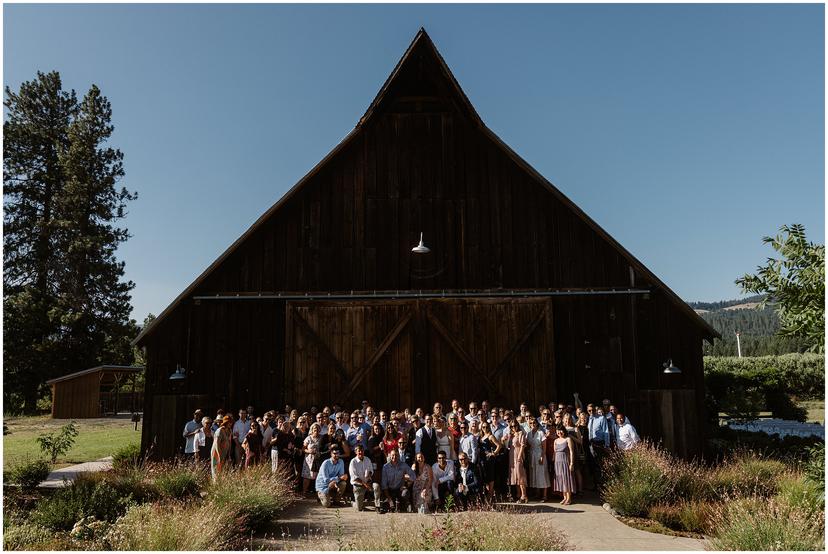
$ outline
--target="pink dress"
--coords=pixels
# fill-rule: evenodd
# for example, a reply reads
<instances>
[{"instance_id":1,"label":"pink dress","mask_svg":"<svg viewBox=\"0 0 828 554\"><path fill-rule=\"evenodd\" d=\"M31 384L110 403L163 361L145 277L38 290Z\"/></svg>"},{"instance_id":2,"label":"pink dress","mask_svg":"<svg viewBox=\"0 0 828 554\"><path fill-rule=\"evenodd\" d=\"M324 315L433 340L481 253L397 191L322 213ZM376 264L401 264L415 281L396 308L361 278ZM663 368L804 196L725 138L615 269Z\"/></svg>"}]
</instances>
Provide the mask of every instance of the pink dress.
<instances>
[{"instance_id":1,"label":"pink dress","mask_svg":"<svg viewBox=\"0 0 828 554\"><path fill-rule=\"evenodd\" d=\"M526 437L525 433L521 431L513 435L511 439L511 446L509 454L509 485L527 485L527 476L523 461L526 447Z\"/></svg>"}]
</instances>

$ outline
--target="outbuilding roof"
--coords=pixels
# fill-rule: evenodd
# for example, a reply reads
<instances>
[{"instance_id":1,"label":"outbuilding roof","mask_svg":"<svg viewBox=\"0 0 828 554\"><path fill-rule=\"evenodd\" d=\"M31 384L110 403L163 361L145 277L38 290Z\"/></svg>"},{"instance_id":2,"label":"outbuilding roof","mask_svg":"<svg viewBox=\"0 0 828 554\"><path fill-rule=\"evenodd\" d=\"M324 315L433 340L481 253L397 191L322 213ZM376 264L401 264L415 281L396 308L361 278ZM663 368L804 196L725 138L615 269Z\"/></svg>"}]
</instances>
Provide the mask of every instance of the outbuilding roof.
<instances>
[{"instance_id":1,"label":"outbuilding roof","mask_svg":"<svg viewBox=\"0 0 828 554\"><path fill-rule=\"evenodd\" d=\"M145 368L141 366L102 365L73 373L46 381L46 384L50 385L56 383L69 380L96 372L103 372L103 371L115 373L138 373L143 372Z\"/></svg>"}]
</instances>

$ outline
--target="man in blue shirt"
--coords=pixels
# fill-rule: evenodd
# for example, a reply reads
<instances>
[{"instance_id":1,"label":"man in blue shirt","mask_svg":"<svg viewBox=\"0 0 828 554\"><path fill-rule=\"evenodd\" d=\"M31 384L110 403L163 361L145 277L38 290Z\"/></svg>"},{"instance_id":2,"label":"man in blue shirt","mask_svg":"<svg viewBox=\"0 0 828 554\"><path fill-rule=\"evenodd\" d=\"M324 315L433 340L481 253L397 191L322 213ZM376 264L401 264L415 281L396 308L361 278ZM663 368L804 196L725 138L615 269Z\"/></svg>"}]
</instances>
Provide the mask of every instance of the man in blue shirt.
<instances>
[{"instance_id":1,"label":"man in blue shirt","mask_svg":"<svg viewBox=\"0 0 828 554\"><path fill-rule=\"evenodd\" d=\"M610 445L610 432L607 420L596 406L592 404L587 404L589 439L589 447L585 449L585 454L586 460L596 486L600 483L600 465L602 457Z\"/></svg>"},{"instance_id":2,"label":"man in blue shirt","mask_svg":"<svg viewBox=\"0 0 828 554\"><path fill-rule=\"evenodd\" d=\"M384 464L382 471L382 490L385 498L392 509L398 512L403 511L410 506L411 495L410 488L416 477L409 465L399 460L399 450L395 449L390 452L388 463Z\"/></svg>"},{"instance_id":3,"label":"man in blue shirt","mask_svg":"<svg viewBox=\"0 0 828 554\"><path fill-rule=\"evenodd\" d=\"M348 478L344 468L344 463L340 458L340 452L338 448L332 448L330 454L330 458L324 461L320 467L316 481L316 490L320 501L323 507L338 506L345 491Z\"/></svg>"}]
</instances>

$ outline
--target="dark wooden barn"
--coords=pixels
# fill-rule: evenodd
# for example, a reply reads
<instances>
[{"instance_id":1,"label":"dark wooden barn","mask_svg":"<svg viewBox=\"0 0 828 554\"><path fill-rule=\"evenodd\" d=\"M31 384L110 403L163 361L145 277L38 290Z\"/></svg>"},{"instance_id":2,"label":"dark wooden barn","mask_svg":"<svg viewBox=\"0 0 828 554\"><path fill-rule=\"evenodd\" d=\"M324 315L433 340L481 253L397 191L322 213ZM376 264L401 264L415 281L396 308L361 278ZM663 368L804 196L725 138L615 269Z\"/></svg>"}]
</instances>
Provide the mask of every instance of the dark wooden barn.
<instances>
[{"instance_id":1,"label":"dark wooden barn","mask_svg":"<svg viewBox=\"0 0 828 554\"><path fill-rule=\"evenodd\" d=\"M145 369L139 366L104 365L84 370L53 379L46 382L51 387L52 403L51 417L58 419L74 419L102 417L108 415L115 415L121 411L135 412L143 407L142 393L136 390L136 379Z\"/></svg>"},{"instance_id":2,"label":"dark wooden barn","mask_svg":"<svg viewBox=\"0 0 828 554\"><path fill-rule=\"evenodd\" d=\"M638 430L683 455L699 451L703 424L702 341L718 334L659 279L485 126L424 30L420 31L352 132L222 254L136 339L147 359L143 445L166 457L179 446L181 428L196 406L209 410L252 405L259 411L288 404L302 408L335 403L356 407L364 397L385 408L427 406L436 400L483 400L516 408L524 399L533 406L553 400L571 401L576 391L585 402L608 397L628 412ZM683 372L665 375L662 367L670 358ZM422 232L429 254L412 253ZM179 363L186 371L186 379L169 379Z\"/></svg>"}]
</instances>

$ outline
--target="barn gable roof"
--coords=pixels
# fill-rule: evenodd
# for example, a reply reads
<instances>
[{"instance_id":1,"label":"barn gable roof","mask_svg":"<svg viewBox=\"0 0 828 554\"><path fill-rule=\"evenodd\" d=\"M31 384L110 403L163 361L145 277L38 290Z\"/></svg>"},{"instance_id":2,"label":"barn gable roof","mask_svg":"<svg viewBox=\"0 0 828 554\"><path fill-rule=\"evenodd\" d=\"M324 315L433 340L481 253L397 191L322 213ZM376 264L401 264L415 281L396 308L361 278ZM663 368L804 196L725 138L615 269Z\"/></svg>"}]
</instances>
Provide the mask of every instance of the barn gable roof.
<instances>
[{"instance_id":1,"label":"barn gable roof","mask_svg":"<svg viewBox=\"0 0 828 554\"><path fill-rule=\"evenodd\" d=\"M421 28L357 124L336 146L235 241L176 298L163 312L144 328L132 344L141 344L176 307L196 290L198 286L250 236L333 158L348 145L373 118L377 113L381 113L383 104L389 99L391 91L403 72L420 59L429 58L436 64L448 87L451 99L456 109L462 113L505 153L512 160L554 195L578 217L629 261L630 265L663 292L678 309L683 312L702 329L707 339L721 335L665 284L582 210L513 150L485 125L425 30Z\"/></svg>"}]
</instances>

